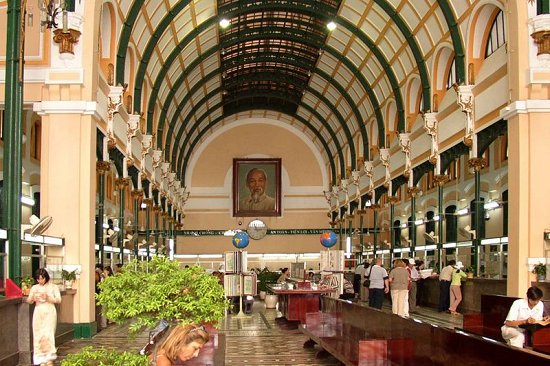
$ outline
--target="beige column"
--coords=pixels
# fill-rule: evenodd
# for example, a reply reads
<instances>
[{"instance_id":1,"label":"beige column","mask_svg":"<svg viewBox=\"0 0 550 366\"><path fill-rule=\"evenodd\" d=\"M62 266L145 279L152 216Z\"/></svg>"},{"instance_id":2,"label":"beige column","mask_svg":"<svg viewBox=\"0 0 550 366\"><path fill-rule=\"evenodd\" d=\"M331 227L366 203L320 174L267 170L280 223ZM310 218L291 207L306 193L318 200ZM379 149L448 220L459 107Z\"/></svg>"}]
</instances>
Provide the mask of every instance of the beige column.
<instances>
[{"instance_id":1,"label":"beige column","mask_svg":"<svg viewBox=\"0 0 550 366\"><path fill-rule=\"evenodd\" d=\"M535 279L528 264L529 258L543 258L548 256L547 247L543 237L544 230L550 228L550 195L548 189L550 174L548 159L550 155L550 103L548 99L550 84L537 76L537 69L532 67L534 61L531 50L535 46L529 33L528 1L509 1L507 5L508 24L511 31L507 32L509 57L508 68L510 101L508 106L501 111L501 116L508 121L508 156L509 217L508 222L509 244L508 248L507 295L524 297L527 289Z\"/></svg>"},{"instance_id":2,"label":"beige column","mask_svg":"<svg viewBox=\"0 0 550 366\"><path fill-rule=\"evenodd\" d=\"M95 240L94 235L96 180L96 122L93 116L82 114L55 114L45 113L42 120L41 203L41 213L53 217L53 222L47 234L65 238L65 248L48 248L47 254L49 262L55 264L77 264L81 266L81 273L76 285L77 292L74 299L72 312L76 330L81 329L84 337L90 332L94 333L92 324L95 320L94 277L95 254L94 249Z\"/></svg>"}]
</instances>

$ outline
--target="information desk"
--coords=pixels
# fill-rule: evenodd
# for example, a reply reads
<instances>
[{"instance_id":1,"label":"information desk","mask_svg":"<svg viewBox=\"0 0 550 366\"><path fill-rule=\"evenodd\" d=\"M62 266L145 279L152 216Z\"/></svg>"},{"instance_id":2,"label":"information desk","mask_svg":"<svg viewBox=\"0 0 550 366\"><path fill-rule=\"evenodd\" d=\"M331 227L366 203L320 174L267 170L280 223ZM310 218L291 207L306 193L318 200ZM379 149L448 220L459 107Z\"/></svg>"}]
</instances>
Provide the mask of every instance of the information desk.
<instances>
[{"instance_id":1,"label":"information desk","mask_svg":"<svg viewBox=\"0 0 550 366\"><path fill-rule=\"evenodd\" d=\"M313 312L318 312L320 309L320 299L321 295L330 293L337 290L325 289L289 289L281 285L268 285L269 289L275 294L278 295L278 309L288 321L300 321L301 323L305 323L306 317L306 313Z\"/></svg>"}]
</instances>

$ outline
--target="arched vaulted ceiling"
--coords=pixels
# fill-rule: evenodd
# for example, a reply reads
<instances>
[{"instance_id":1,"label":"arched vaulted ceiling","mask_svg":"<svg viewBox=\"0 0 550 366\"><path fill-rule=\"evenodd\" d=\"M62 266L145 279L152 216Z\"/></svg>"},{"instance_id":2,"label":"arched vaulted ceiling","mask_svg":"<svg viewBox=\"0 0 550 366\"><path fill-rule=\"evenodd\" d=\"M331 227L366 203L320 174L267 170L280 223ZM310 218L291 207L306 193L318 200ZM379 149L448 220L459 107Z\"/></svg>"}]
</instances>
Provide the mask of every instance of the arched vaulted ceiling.
<instances>
[{"instance_id":1,"label":"arched vaulted ceiling","mask_svg":"<svg viewBox=\"0 0 550 366\"><path fill-rule=\"evenodd\" d=\"M465 73L463 42L456 20L459 16L449 0L316 0L202 0L188 1L118 0L124 19L117 52L116 83L124 84L127 49L133 47L139 61L133 87L134 113L145 113L147 134L156 135L156 144L181 180L185 181L186 170L196 148L207 135L220 126L233 114L245 112L260 115L267 110L277 112L284 116L280 121L296 126L309 135L330 168L333 181L349 164L354 170L358 156L369 158L369 145L385 146L386 129L396 125L398 132L405 132L406 83L414 77L421 81L422 111L429 111L432 94L431 71L426 61L439 43L448 42L453 44L459 84L463 81ZM388 103L394 103L397 111L397 121L386 121L384 109ZM374 118L379 141L369 139L367 122ZM218 23L222 18L229 19L229 26L222 29ZM338 27L330 32L326 26L331 20Z\"/></svg>"}]
</instances>

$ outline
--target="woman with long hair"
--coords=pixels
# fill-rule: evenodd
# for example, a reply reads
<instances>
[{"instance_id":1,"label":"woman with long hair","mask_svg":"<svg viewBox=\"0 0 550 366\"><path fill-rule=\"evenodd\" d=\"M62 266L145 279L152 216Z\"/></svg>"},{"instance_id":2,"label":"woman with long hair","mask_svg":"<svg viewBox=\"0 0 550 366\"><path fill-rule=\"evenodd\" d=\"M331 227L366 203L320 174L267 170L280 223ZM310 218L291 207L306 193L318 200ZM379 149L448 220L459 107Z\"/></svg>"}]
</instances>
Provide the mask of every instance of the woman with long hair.
<instances>
[{"instance_id":1,"label":"woman with long hair","mask_svg":"<svg viewBox=\"0 0 550 366\"><path fill-rule=\"evenodd\" d=\"M195 324L191 324L183 326L181 325L176 326L170 333L166 339L159 345L153 354L151 361L152 365L161 366L172 366L177 362L189 360L198 356L201 349L209 341L209 336L204 326L200 326Z\"/></svg>"}]
</instances>

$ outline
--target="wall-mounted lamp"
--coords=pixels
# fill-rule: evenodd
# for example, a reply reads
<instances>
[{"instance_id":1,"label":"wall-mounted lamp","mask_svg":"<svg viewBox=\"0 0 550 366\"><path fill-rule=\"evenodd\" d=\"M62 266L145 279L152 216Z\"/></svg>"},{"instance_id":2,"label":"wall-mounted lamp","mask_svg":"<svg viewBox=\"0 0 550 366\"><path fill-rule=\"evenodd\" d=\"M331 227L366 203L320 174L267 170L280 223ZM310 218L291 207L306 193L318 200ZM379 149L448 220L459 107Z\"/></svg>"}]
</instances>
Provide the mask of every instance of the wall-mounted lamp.
<instances>
[{"instance_id":1,"label":"wall-mounted lamp","mask_svg":"<svg viewBox=\"0 0 550 366\"><path fill-rule=\"evenodd\" d=\"M461 216L466 215L469 213L469 209L468 208L465 208L461 209L456 212L457 214L457 215Z\"/></svg>"},{"instance_id":2,"label":"wall-mounted lamp","mask_svg":"<svg viewBox=\"0 0 550 366\"><path fill-rule=\"evenodd\" d=\"M228 27L229 27L230 23L230 20L226 18L222 18L221 20L220 18L219 24L222 29L224 29Z\"/></svg>"},{"instance_id":3,"label":"wall-mounted lamp","mask_svg":"<svg viewBox=\"0 0 550 366\"><path fill-rule=\"evenodd\" d=\"M58 14L61 12L62 14L62 28L64 32L68 32L68 14L65 0L39 0L39 4L41 24L41 29L43 32L46 28L50 29L53 28L57 29L59 26L56 19Z\"/></svg>"},{"instance_id":4,"label":"wall-mounted lamp","mask_svg":"<svg viewBox=\"0 0 550 366\"><path fill-rule=\"evenodd\" d=\"M74 13L75 9L75 0L38 0L40 15L40 19L41 31L44 32L46 28L50 29L55 28L53 38L54 42L59 44L59 54L74 54L74 46L78 41L81 34L80 27L81 27L82 17ZM61 28L59 30L58 17L61 12ZM71 12L70 17L68 12Z\"/></svg>"},{"instance_id":5,"label":"wall-mounted lamp","mask_svg":"<svg viewBox=\"0 0 550 366\"><path fill-rule=\"evenodd\" d=\"M26 196L22 195L20 201L21 199L21 203L28 206L34 206L35 204L35 200L32 198L28 196Z\"/></svg>"},{"instance_id":6,"label":"wall-mounted lamp","mask_svg":"<svg viewBox=\"0 0 550 366\"><path fill-rule=\"evenodd\" d=\"M501 207L500 206L499 202L495 201L491 201L489 202L484 204L484 209L486 210L490 210L495 209L499 207Z\"/></svg>"}]
</instances>

